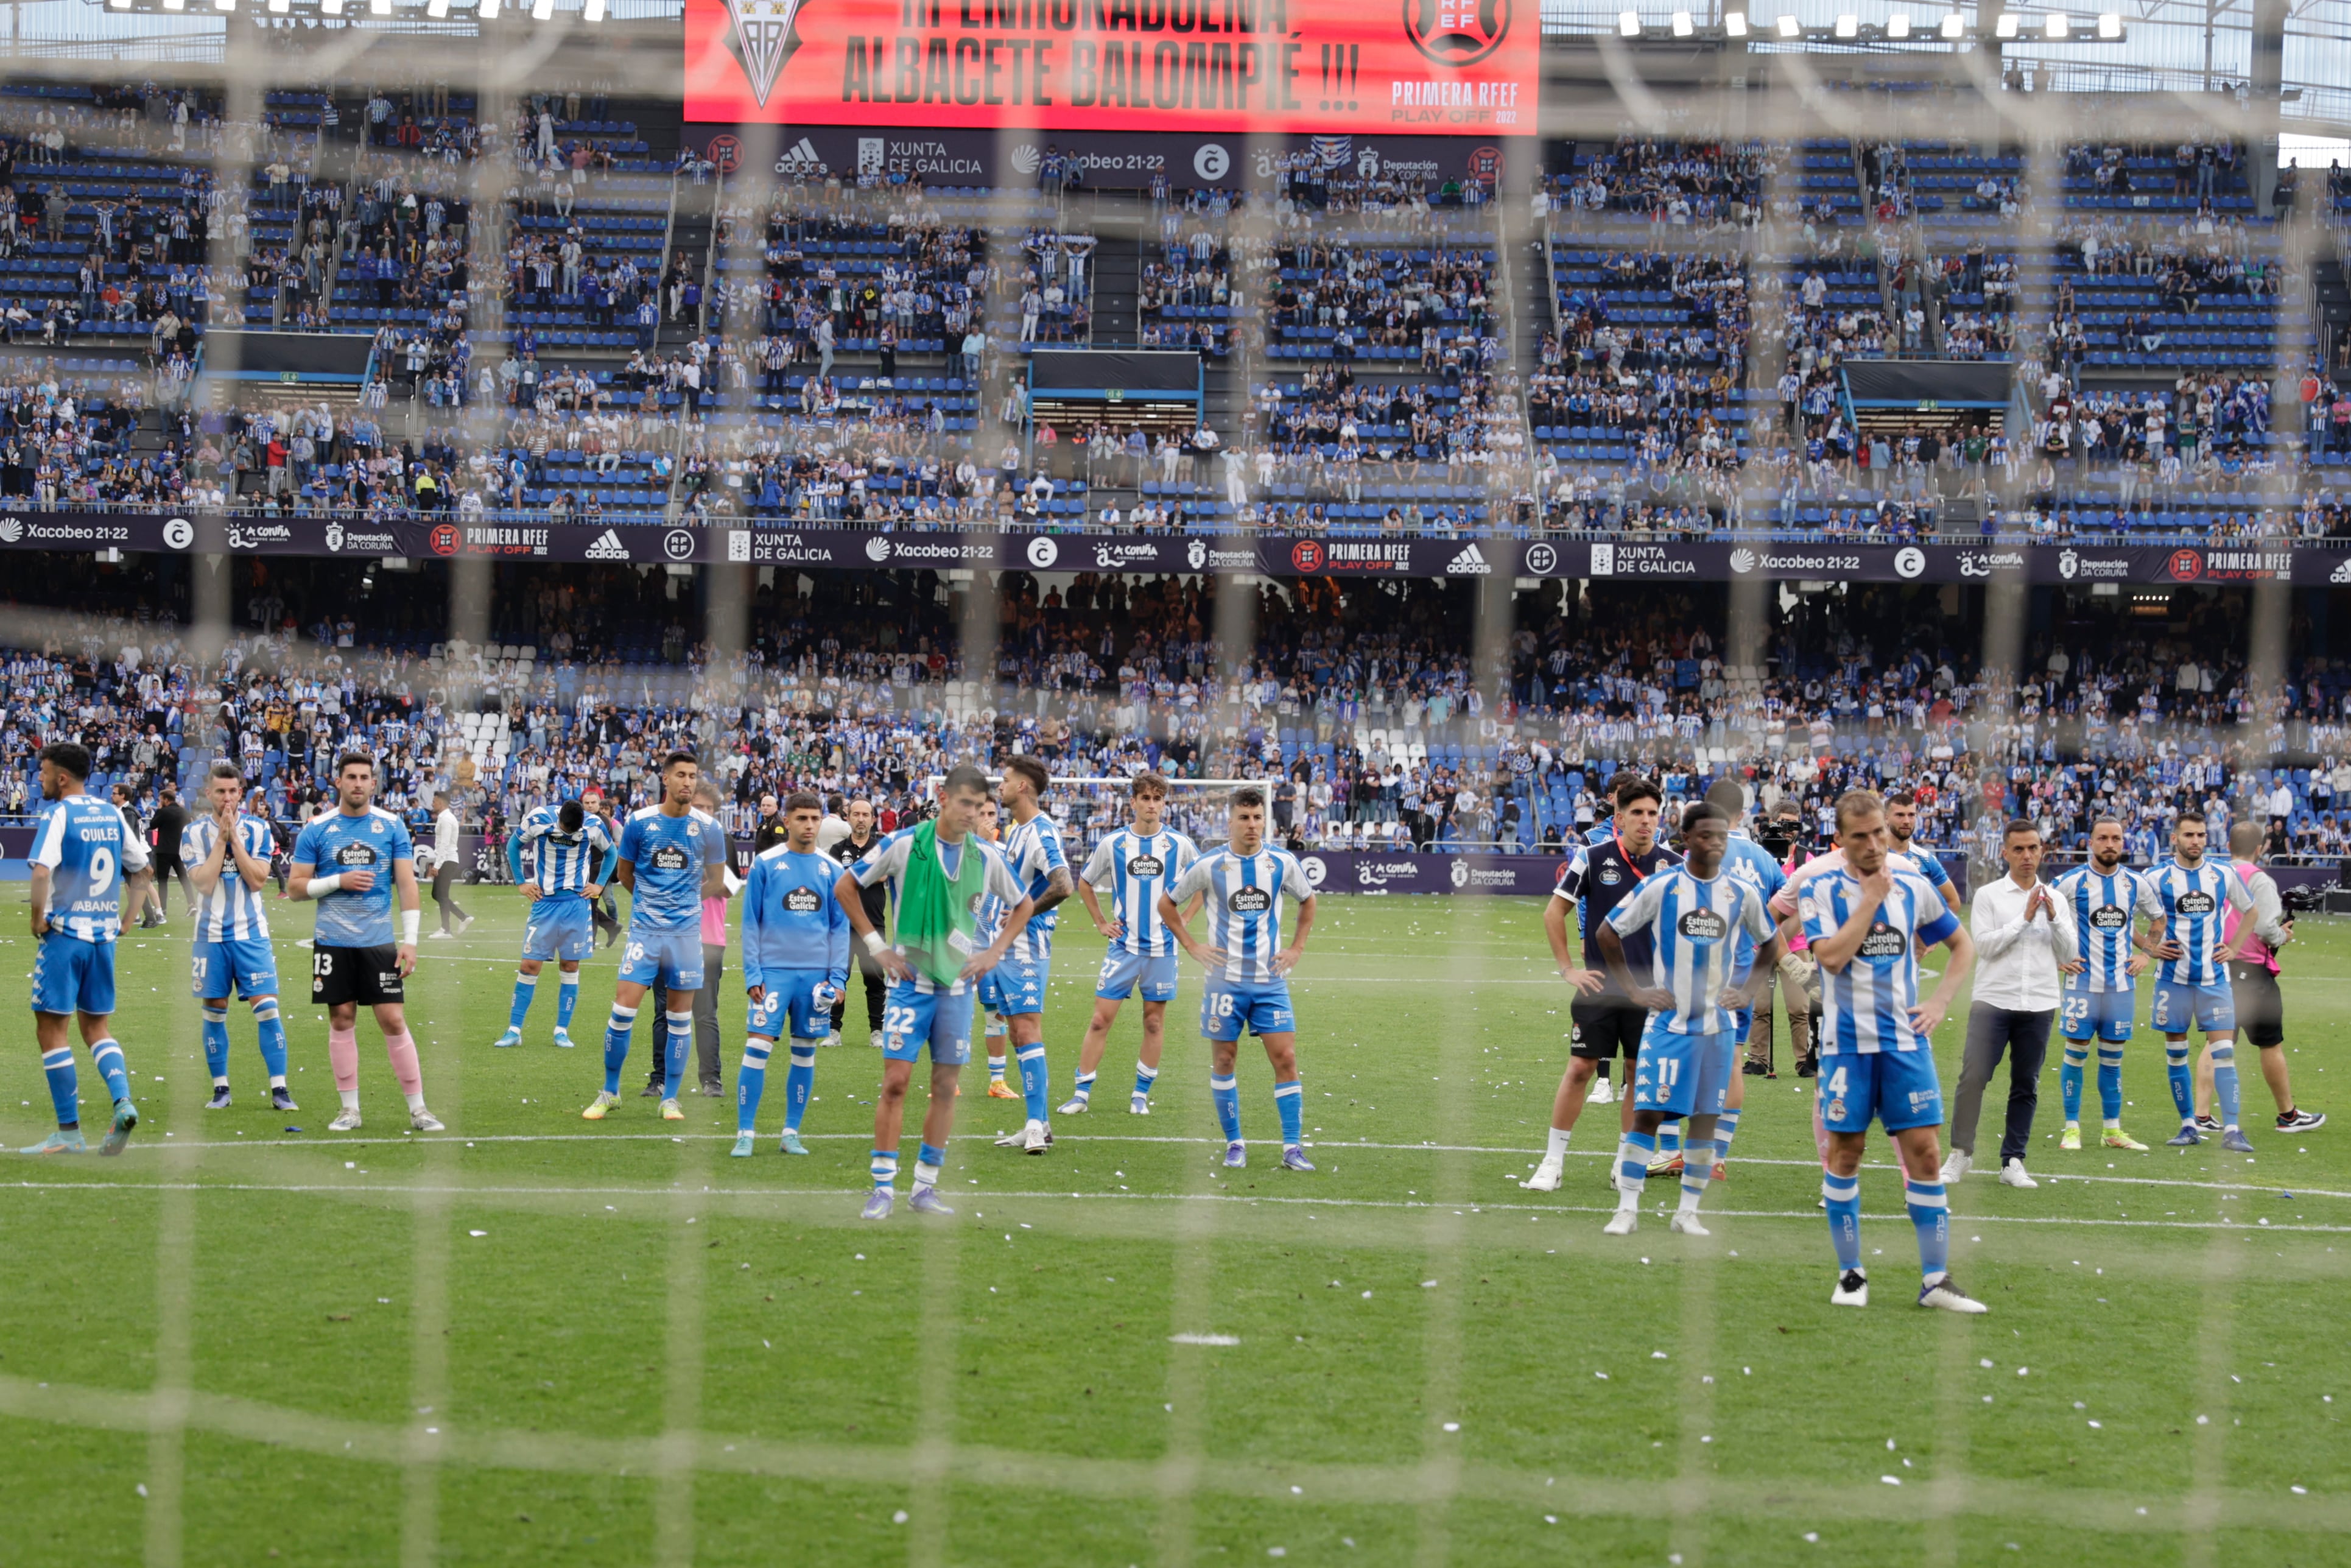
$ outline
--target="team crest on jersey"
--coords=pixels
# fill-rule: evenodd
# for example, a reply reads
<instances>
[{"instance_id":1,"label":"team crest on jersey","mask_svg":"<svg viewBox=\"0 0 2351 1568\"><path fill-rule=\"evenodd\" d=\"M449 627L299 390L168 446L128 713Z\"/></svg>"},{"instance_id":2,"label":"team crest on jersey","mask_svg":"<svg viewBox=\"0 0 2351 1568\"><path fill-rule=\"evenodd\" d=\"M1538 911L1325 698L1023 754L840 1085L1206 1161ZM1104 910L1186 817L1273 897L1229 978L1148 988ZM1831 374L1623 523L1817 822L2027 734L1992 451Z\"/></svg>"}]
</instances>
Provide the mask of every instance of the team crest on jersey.
<instances>
[{"instance_id":1,"label":"team crest on jersey","mask_svg":"<svg viewBox=\"0 0 2351 1568\"><path fill-rule=\"evenodd\" d=\"M1907 948L1907 938L1882 920L1874 921L1868 933L1864 938L1858 949L1859 956L1874 959L1886 959L1901 956Z\"/></svg>"},{"instance_id":2,"label":"team crest on jersey","mask_svg":"<svg viewBox=\"0 0 2351 1568\"><path fill-rule=\"evenodd\" d=\"M1265 912L1271 907L1271 895L1266 889L1254 887L1245 887L1236 891L1228 901L1230 908L1235 912L1253 914Z\"/></svg>"},{"instance_id":3,"label":"team crest on jersey","mask_svg":"<svg viewBox=\"0 0 2351 1568\"><path fill-rule=\"evenodd\" d=\"M689 820L687 823L687 833L690 839L699 837L700 829L698 822Z\"/></svg>"},{"instance_id":4,"label":"team crest on jersey","mask_svg":"<svg viewBox=\"0 0 2351 1568\"><path fill-rule=\"evenodd\" d=\"M1126 867L1129 876L1139 879L1156 878L1164 873L1164 862L1158 857L1148 854L1139 854L1129 861Z\"/></svg>"},{"instance_id":5,"label":"team crest on jersey","mask_svg":"<svg viewBox=\"0 0 2351 1568\"><path fill-rule=\"evenodd\" d=\"M786 909L796 914L807 915L818 912L821 906L820 897L815 891L805 887L793 889L786 894L783 902Z\"/></svg>"},{"instance_id":6,"label":"team crest on jersey","mask_svg":"<svg viewBox=\"0 0 2351 1568\"><path fill-rule=\"evenodd\" d=\"M370 822L370 830L371 833L380 835L384 831L383 823L380 819L371 819Z\"/></svg>"},{"instance_id":7,"label":"team crest on jersey","mask_svg":"<svg viewBox=\"0 0 2351 1568\"><path fill-rule=\"evenodd\" d=\"M656 868L667 871L680 871L685 869L690 863L684 851L674 845L664 845L655 851L651 859L651 863Z\"/></svg>"},{"instance_id":8,"label":"team crest on jersey","mask_svg":"<svg viewBox=\"0 0 2351 1568\"><path fill-rule=\"evenodd\" d=\"M1677 923L1677 930L1683 937L1697 943L1712 943L1721 940L1728 932L1728 924L1716 911L1701 908L1684 912Z\"/></svg>"},{"instance_id":9,"label":"team crest on jersey","mask_svg":"<svg viewBox=\"0 0 2351 1568\"><path fill-rule=\"evenodd\" d=\"M1825 1118L1831 1121L1843 1121L1846 1114L1846 1102L1841 1097L1837 1097L1829 1102L1824 1113Z\"/></svg>"},{"instance_id":10,"label":"team crest on jersey","mask_svg":"<svg viewBox=\"0 0 2351 1568\"><path fill-rule=\"evenodd\" d=\"M2210 894L2197 889L2182 894L2178 901L2177 908L2182 915L2209 915L2216 908L2216 902Z\"/></svg>"},{"instance_id":11,"label":"team crest on jersey","mask_svg":"<svg viewBox=\"0 0 2351 1568\"><path fill-rule=\"evenodd\" d=\"M2095 929L2102 931L2112 931L2124 928L2129 923L2126 912L2118 905L2106 904L2100 906L2092 912L2089 920L2090 925Z\"/></svg>"}]
</instances>

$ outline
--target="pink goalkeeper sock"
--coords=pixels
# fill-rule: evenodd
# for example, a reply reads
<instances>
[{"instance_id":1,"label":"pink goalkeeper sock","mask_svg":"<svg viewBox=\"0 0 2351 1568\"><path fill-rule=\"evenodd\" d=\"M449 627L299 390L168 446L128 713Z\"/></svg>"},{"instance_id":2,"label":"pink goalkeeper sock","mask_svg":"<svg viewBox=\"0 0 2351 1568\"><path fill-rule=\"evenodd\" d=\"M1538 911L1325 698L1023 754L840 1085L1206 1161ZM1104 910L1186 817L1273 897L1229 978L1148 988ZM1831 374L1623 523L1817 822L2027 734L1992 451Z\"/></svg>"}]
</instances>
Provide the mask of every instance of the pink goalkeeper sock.
<instances>
[{"instance_id":1,"label":"pink goalkeeper sock","mask_svg":"<svg viewBox=\"0 0 2351 1568\"><path fill-rule=\"evenodd\" d=\"M411 1034L404 1030L397 1035L387 1035L385 1040L387 1054L395 1077L404 1095L414 1096L421 1093L421 1073L417 1051Z\"/></svg>"},{"instance_id":2,"label":"pink goalkeeper sock","mask_svg":"<svg viewBox=\"0 0 2351 1568\"><path fill-rule=\"evenodd\" d=\"M358 1046L355 1028L338 1030L329 1028L329 1049L331 1069L339 1092L355 1092L358 1087Z\"/></svg>"}]
</instances>

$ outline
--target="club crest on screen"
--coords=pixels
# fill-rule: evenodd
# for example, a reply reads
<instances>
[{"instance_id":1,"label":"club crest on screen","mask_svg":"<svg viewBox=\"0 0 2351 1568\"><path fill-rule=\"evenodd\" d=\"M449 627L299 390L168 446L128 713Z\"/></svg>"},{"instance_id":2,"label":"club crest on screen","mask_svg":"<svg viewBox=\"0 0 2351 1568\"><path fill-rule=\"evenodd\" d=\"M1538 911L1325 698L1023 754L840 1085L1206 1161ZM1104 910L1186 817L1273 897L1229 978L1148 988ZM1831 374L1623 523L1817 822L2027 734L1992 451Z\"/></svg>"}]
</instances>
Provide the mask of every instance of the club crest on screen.
<instances>
[{"instance_id":1,"label":"club crest on screen","mask_svg":"<svg viewBox=\"0 0 2351 1568\"><path fill-rule=\"evenodd\" d=\"M783 67L799 46L793 26L803 0L726 0L733 26L729 44L743 68L757 102L763 108Z\"/></svg>"}]
</instances>

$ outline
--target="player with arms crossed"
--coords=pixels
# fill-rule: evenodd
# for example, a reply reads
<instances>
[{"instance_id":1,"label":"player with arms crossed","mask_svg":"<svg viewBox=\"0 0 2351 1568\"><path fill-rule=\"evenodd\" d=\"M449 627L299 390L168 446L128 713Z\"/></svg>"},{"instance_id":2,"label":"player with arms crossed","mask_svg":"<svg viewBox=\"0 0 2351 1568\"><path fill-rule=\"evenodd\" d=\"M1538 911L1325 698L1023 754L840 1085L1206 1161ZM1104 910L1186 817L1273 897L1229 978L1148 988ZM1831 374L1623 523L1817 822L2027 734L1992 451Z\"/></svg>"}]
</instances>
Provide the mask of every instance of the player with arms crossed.
<instances>
[{"instance_id":1,"label":"player with arms crossed","mask_svg":"<svg viewBox=\"0 0 2351 1568\"><path fill-rule=\"evenodd\" d=\"M245 782L236 766L223 760L210 768L204 797L212 814L192 818L183 831L180 856L194 903L192 979L203 1010L203 1040L214 1086L207 1110L230 1107L228 1003L232 989L248 1003L256 1024L258 1047L268 1076L273 1110L298 1110L287 1085L287 1042L278 1000L279 984L262 892L268 882L275 839L266 821L242 813Z\"/></svg>"},{"instance_id":2,"label":"player with arms crossed","mask_svg":"<svg viewBox=\"0 0 2351 1568\"><path fill-rule=\"evenodd\" d=\"M1302 1153L1302 1090L1296 1063L1295 1019L1286 978L1301 957L1315 918L1315 894L1299 862L1287 852L1264 843L1267 803L1261 789L1244 785L1230 795L1228 847L1202 855L1158 898L1158 915L1184 949L1207 967L1200 1030L1211 1048L1213 1101L1228 1143L1223 1166L1235 1169L1247 1166L1236 1071L1238 1037L1245 1028L1258 1035L1271 1063L1283 1143L1282 1168L1307 1173L1315 1168ZM1212 943L1194 940L1181 906L1205 896ZM1289 946L1280 944L1285 894L1298 898L1295 928Z\"/></svg>"},{"instance_id":3,"label":"player with arms crossed","mask_svg":"<svg viewBox=\"0 0 2351 1568\"><path fill-rule=\"evenodd\" d=\"M126 892L134 908L144 906L150 855L119 806L86 794L91 761L88 749L73 742L59 742L38 753L39 780L44 800L54 802L36 831L30 870L31 927L37 949L30 992L37 1043L57 1119L57 1132L22 1152L29 1154L81 1153L87 1148L80 1130L77 1070L66 1029L73 1016L109 1092L113 1114L99 1153L119 1156L139 1122L121 1048L109 1027L115 1006L115 949Z\"/></svg>"},{"instance_id":4,"label":"player with arms crossed","mask_svg":"<svg viewBox=\"0 0 2351 1568\"><path fill-rule=\"evenodd\" d=\"M1683 863L1647 877L1632 898L1618 904L1597 932L1598 946L1621 993L1651 1010L1635 1067L1634 1127L1625 1134L1618 1154L1619 1209L1604 1228L1610 1236L1634 1233L1659 1125L1668 1117L1682 1119L1686 1131L1681 1197L1670 1228L1678 1234L1708 1235L1697 1215L1714 1170L1716 1124L1738 1080L1739 1014L1752 1006L1754 967L1770 973L1784 946L1761 892L1751 882L1722 873L1729 821L1718 808L1701 801L1686 810L1681 823ZM1654 930L1649 983L1637 979L1627 962L1624 938Z\"/></svg>"},{"instance_id":5,"label":"player with arms crossed","mask_svg":"<svg viewBox=\"0 0 2351 1568\"><path fill-rule=\"evenodd\" d=\"M1621 776L1614 789L1617 806L1611 827L1594 830L1595 839L1577 847L1544 910L1544 927L1560 975L1573 987L1571 1059L1556 1092L1546 1153L1524 1185L1529 1190L1555 1191L1561 1183L1569 1138L1596 1080L1604 1087L1611 1064L1621 1053L1634 1068L1648 1018L1647 1009L1617 988L1597 944L1597 932L1620 902L1632 896L1650 874L1679 864L1679 856L1656 841L1662 800L1658 788L1645 779ZM1627 968L1638 973L1651 961L1646 934L1638 934L1626 945ZM1570 946L1569 917L1577 917L1583 931L1583 963L1579 966ZM1621 1113L1620 1134L1630 1131L1635 1108L1628 1092Z\"/></svg>"},{"instance_id":6,"label":"player with arms crossed","mask_svg":"<svg viewBox=\"0 0 2351 1568\"><path fill-rule=\"evenodd\" d=\"M414 970L422 907L413 841L398 815L373 805L377 771L371 757L351 751L337 758L338 810L313 817L297 839L288 882L289 897L316 901L311 1003L329 1009L330 1064L342 1105L329 1130L350 1131L360 1128L356 1021L360 1005L371 1006L416 1132L444 1131L442 1123L426 1109L417 1051L404 1019L404 981ZM392 915L396 894L401 931L395 944Z\"/></svg>"},{"instance_id":7,"label":"player with arms crossed","mask_svg":"<svg viewBox=\"0 0 2351 1568\"><path fill-rule=\"evenodd\" d=\"M1050 780L1045 766L1032 757L1014 756L1006 761L998 799L1010 823L1002 840L1002 855L1022 883L1032 912L1024 928L1016 930L1003 962L993 968L982 982L982 1002L1007 1019L1025 1103L1026 1121L1022 1130L997 1140L998 1145L1040 1155L1050 1147L1049 1071L1041 1025L1057 906L1070 895L1073 884L1058 827L1041 810L1041 798Z\"/></svg>"},{"instance_id":8,"label":"player with arms crossed","mask_svg":"<svg viewBox=\"0 0 2351 1568\"><path fill-rule=\"evenodd\" d=\"M725 894L725 834L715 819L693 805L700 773L693 755L677 750L663 759L661 802L632 812L619 837L614 879L632 894L623 956L605 1041L605 1084L582 1118L601 1121L620 1100L619 1088L639 1007L658 978L667 987L661 1116L665 1122L684 1120L677 1101L678 1087L694 1048L693 995L705 984L701 901Z\"/></svg>"},{"instance_id":9,"label":"player with arms crossed","mask_svg":"<svg viewBox=\"0 0 2351 1568\"><path fill-rule=\"evenodd\" d=\"M2053 893L2073 914L2079 951L2059 966L2064 977L2058 1023L2063 1044L2060 1081L2064 1123L2060 1147L2070 1152L2081 1149L2080 1113L2090 1051L2095 1040L2097 1055L2096 1084L2104 1121L2103 1147L2144 1152L2146 1145L2130 1137L2121 1126L2123 1052L2133 1032L2137 978L2150 962L2135 939L2137 913L2154 906L2138 873L2124 864L2126 838L2122 822L2111 817L2095 820L2090 831L2087 862L2057 877Z\"/></svg>"},{"instance_id":10,"label":"player with arms crossed","mask_svg":"<svg viewBox=\"0 0 2351 1568\"><path fill-rule=\"evenodd\" d=\"M493 1044L503 1049L519 1045L544 963L551 959L559 963L559 987L553 1045L566 1050L575 1047L568 1030L579 999L580 962L593 950L593 906L617 866L617 849L603 825L577 800L533 809L507 841L508 870L529 901L524 943L507 1030ZM522 859L527 849L533 856L533 868L526 876Z\"/></svg>"},{"instance_id":11,"label":"player with arms crossed","mask_svg":"<svg viewBox=\"0 0 2351 1568\"><path fill-rule=\"evenodd\" d=\"M1029 917L1031 902L1000 853L974 831L989 781L977 768L964 763L950 769L940 786L935 819L888 835L835 883L834 901L846 914L857 940L892 977L885 1003L883 1084L875 1107L875 1140L870 1166L874 1186L862 1215L868 1219L886 1218L892 1212L906 1093L915 1061L927 1047L933 1066L911 1205L917 1213L952 1214L935 1193L952 1125L960 1067L968 1061L977 978L995 968ZM887 882L897 911L896 946L890 946L864 913L861 889ZM984 946L975 941L977 909L988 895L1002 899L1007 910L1000 930Z\"/></svg>"},{"instance_id":12,"label":"player with arms crossed","mask_svg":"<svg viewBox=\"0 0 2351 1568\"><path fill-rule=\"evenodd\" d=\"M745 887L741 935L744 976L748 1005L745 1052L738 1076L738 1135L731 1155L748 1158L755 1151L756 1124L770 1054L787 1027L789 1032L786 1119L779 1147L784 1155L807 1155L799 1130L811 1091L817 1051L830 1036L832 1009L846 990L851 925L834 890L842 874L838 861L816 850L817 835L825 815L822 798L810 791L797 791L783 803L786 839L755 857Z\"/></svg>"},{"instance_id":13,"label":"player with arms crossed","mask_svg":"<svg viewBox=\"0 0 2351 1568\"><path fill-rule=\"evenodd\" d=\"M2144 873L2145 907L2156 924L2141 944L2158 962L2149 1021L2166 1039L2167 1073L2181 1126L2167 1144L2185 1147L2203 1141L2195 1119L2193 1066L2189 1040L2191 1027L2204 1030L2222 1128L2221 1147L2248 1154L2253 1147L2240 1127L2239 1079L2234 1059L2235 1006L2227 967L2241 959L2241 948L2224 936L2230 912L2250 913L2255 904L2245 884L2226 864L2206 859L2208 826L2201 817L2183 816L2174 827L2172 860ZM2239 926L2240 943L2254 935L2251 922Z\"/></svg>"},{"instance_id":14,"label":"player with arms crossed","mask_svg":"<svg viewBox=\"0 0 2351 1568\"><path fill-rule=\"evenodd\" d=\"M1823 974L1823 1018L1817 1092L1829 1145L1823 1187L1840 1276L1831 1303L1865 1307L1868 1285L1862 1263L1858 1170L1870 1124L1880 1121L1897 1144L1906 1175L1906 1203L1917 1234L1923 1274L1918 1305L1970 1314L1989 1310L1959 1287L1948 1271L1949 1221L1937 1133L1944 1115L1929 1040L1971 967L1975 950L1968 932L1923 877L1891 867L1883 802L1874 792L1855 789L1838 799L1834 815L1842 863L1806 880L1800 903L1811 948ZM1948 946L1951 956L1935 993L1922 1004L1917 998L1919 946Z\"/></svg>"},{"instance_id":15,"label":"player with arms crossed","mask_svg":"<svg viewBox=\"0 0 2351 1568\"><path fill-rule=\"evenodd\" d=\"M1131 823L1102 838L1088 859L1076 890L1096 928L1110 943L1098 978L1092 1014L1081 1046L1073 1097L1058 1110L1063 1115L1085 1113L1110 1030L1125 999L1142 988L1143 1030L1130 1113L1147 1116L1164 1048L1165 1015L1177 988L1177 947L1174 933L1158 919L1157 901L1162 892L1179 879L1200 852L1188 836L1163 825L1169 788L1166 779L1154 771L1136 775L1130 786ZM1096 890L1109 891L1113 913L1106 918Z\"/></svg>"}]
</instances>

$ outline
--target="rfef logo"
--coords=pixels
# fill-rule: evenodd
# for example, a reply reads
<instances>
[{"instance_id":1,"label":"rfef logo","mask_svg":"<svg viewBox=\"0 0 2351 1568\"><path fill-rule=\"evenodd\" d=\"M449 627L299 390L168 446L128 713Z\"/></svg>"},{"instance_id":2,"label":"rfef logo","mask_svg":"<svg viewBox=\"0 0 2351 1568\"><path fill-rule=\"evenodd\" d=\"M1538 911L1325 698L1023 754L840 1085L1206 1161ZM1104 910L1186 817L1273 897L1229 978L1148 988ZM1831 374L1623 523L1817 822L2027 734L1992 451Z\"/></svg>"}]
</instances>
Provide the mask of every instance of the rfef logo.
<instances>
[{"instance_id":1,"label":"rfef logo","mask_svg":"<svg viewBox=\"0 0 2351 1568\"><path fill-rule=\"evenodd\" d=\"M2183 549L2174 551L2168 560L2168 571L2175 580L2183 582L2193 581L2202 575L2204 563L2202 554L2193 549Z\"/></svg>"},{"instance_id":2,"label":"rfef logo","mask_svg":"<svg viewBox=\"0 0 2351 1568\"><path fill-rule=\"evenodd\" d=\"M461 532L456 525L445 523L434 526L428 536L428 546L434 554L444 557L456 555L462 541Z\"/></svg>"},{"instance_id":3,"label":"rfef logo","mask_svg":"<svg viewBox=\"0 0 2351 1568\"><path fill-rule=\"evenodd\" d=\"M1311 539L1304 539L1294 542L1290 555L1294 568L1302 573L1311 573L1321 570L1326 561L1326 553L1320 542Z\"/></svg>"},{"instance_id":4,"label":"rfef logo","mask_svg":"<svg viewBox=\"0 0 2351 1568\"><path fill-rule=\"evenodd\" d=\"M1457 68L1474 65L1494 52L1507 37L1512 17L1512 0L1402 0L1405 32L1422 54L1435 64Z\"/></svg>"}]
</instances>

